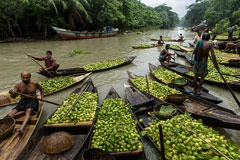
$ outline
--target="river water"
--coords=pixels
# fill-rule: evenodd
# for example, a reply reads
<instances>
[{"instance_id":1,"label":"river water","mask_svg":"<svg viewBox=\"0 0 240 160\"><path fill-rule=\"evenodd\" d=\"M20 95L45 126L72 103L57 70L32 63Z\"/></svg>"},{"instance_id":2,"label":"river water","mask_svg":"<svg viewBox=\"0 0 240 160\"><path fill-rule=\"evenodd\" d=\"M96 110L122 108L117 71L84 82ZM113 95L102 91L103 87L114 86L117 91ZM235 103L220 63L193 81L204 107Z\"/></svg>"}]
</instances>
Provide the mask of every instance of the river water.
<instances>
[{"instance_id":1,"label":"river water","mask_svg":"<svg viewBox=\"0 0 240 160\"><path fill-rule=\"evenodd\" d=\"M147 31L142 34L137 34L136 32L125 35L120 34L116 37L97 39L76 40L62 41L40 41L28 42L6 43L0 44L0 66L1 70L0 75L1 79L0 84L0 92L12 89L16 83L20 81L20 73L25 70L26 70L32 73L32 79L35 81L40 81L46 78L36 73L35 72L40 68L26 56L25 57L23 50L35 56L44 56L47 50L51 50L53 53L53 57L61 64L60 68L68 68L81 66L103 60L113 59L118 57L131 56L137 56L133 63L123 67L116 69L98 73L91 75L94 83L98 89L99 93L100 103L104 98L112 86L115 88L122 98L124 95L124 84L127 84L128 78L126 71L130 71L138 75L144 76L149 73L148 63L151 63L155 65L159 65L157 58L163 47L138 50L133 50L130 46L138 44L147 43L151 44L150 38L156 37L157 39L161 34L164 37L168 37L177 39L179 34L182 33L186 40L182 45L188 46L187 42L192 42L195 33L188 32L178 28L171 30L157 30ZM204 84L204 86L211 91L209 92L224 100L224 102L219 105L232 110L240 116L240 110L237 106L229 91L226 89L221 88ZM47 97L45 99L60 103L76 88L80 86L80 84L78 85ZM240 145L240 131L227 129L215 128L232 140ZM43 115L41 118L41 125L45 120L56 108L56 106L46 103L44 103L44 108ZM89 54L81 55L70 57L67 55L75 49L80 49L89 52ZM0 118L4 117L15 106L0 107ZM177 57L176 61L186 65L186 61ZM240 91L235 94L240 100ZM175 42L170 42L170 44L178 44Z\"/></svg>"}]
</instances>

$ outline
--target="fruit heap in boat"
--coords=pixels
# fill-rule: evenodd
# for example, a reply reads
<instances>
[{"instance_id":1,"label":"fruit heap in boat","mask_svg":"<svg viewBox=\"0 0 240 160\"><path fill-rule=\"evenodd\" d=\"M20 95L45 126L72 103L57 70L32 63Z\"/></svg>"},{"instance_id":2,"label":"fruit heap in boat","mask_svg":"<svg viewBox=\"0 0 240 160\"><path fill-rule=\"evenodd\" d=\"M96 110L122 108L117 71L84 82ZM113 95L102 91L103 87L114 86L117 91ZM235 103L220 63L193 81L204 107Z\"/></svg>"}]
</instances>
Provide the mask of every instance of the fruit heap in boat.
<instances>
[{"instance_id":1,"label":"fruit heap in boat","mask_svg":"<svg viewBox=\"0 0 240 160\"><path fill-rule=\"evenodd\" d=\"M171 49L175 49L180 50L179 46L177 45L171 44L170 47Z\"/></svg>"},{"instance_id":2,"label":"fruit heap in boat","mask_svg":"<svg viewBox=\"0 0 240 160\"><path fill-rule=\"evenodd\" d=\"M159 70L159 68L153 71L153 73L156 77L164 82L169 84L170 83L174 82L181 85L181 84L185 84L186 82L186 81L183 77L178 74L171 71L163 67L162 66Z\"/></svg>"},{"instance_id":3,"label":"fruit heap in boat","mask_svg":"<svg viewBox=\"0 0 240 160\"><path fill-rule=\"evenodd\" d=\"M142 150L142 145L143 145L139 139L140 137L136 128L136 124L131 115L129 112L129 105L125 103L122 99L118 98L108 98L106 99L105 99L98 113L97 118L96 124L94 125L93 136L91 144L92 149L93 148L97 148L110 152L122 152L129 151Z\"/></svg>"},{"instance_id":4,"label":"fruit heap in boat","mask_svg":"<svg viewBox=\"0 0 240 160\"><path fill-rule=\"evenodd\" d=\"M233 143L229 140L225 140L224 137L219 135L218 132L209 127L203 125L201 121L192 120L190 115L188 113L179 115L165 121L160 120L156 118L152 121L142 134L148 134L160 148L160 144L159 131L158 126L161 125L163 130L165 153L166 158L170 160L178 160L182 159L193 160L225 160L225 158L213 149L205 142L202 139L204 139L232 160L240 159L240 149ZM191 130L194 130L199 136L194 135Z\"/></svg>"},{"instance_id":5,"label":"fruit heap in boat","mask_svg":"<svg viewBox=\"0 0 240 160\"><path fill-rule=\"evenodd\" d=\"M44 89L44 94L46 95L52 93L56 91L72 84L76 82L73 77L65 76L67 77L57 77L46 80L39 83Z\"/></svg>"},{"instance_id":6,"label":"fruit heap in boat","mask_svg":"<svg viewBox=\"0 0 240 160\"><path fill-rule=\"evenodd\" d=\"M97 63L84 65L83 68L87 71L93 71L105 69L110 68L116 66L117 66L126 62L127 62L127 60L123 58L117 58L119 59L105 61L99 62Z\"/></svg>"},{"instance_id":7,"label":"fruit heap in boat","mask_svg":"<svg viewBox=\"0 0 240 160\"><path fill-rule=\"evenodd\" d=\"M136 87L142 91L148 92L148 86L149 86L149 90L150 94L151 94L158 98L163 99L167 98L168 95L177 94L182 94L181 92L173 88L171 88L165 85L152 80L148 78L148 85L147 87L147 83L146 78L142 77L137 77L133 79L131 79L131 81Z\"/></svg>"},{"instance_id":8,"label":"fruit heap in boat","mask_svg":"<svg viewBox=\"0 0 240 160\"><path fill-rule=\"evenodd\" d=\"M69 123L75 123L75 124L79 122L92 121L94 117L96 109L98 105L98 100L97 93L85 92L84 91L81 95L79 94L72 93L62 104L53 115L50 119L47 120L47 124ZM75 102L75 104L72 108L72 106Z\"/></svg>"},{"instance_id":9,"label":"fruit heap in boat","mask_svg":"<svg viewBox=\"0 0 240 160\"><path fill-rule=\"evenodd\" d=\"M142 48L149 47L153 47L153 45L151 44L140 44L135 46L136 47L144 47Z\"/></svg>"}]
</instances>

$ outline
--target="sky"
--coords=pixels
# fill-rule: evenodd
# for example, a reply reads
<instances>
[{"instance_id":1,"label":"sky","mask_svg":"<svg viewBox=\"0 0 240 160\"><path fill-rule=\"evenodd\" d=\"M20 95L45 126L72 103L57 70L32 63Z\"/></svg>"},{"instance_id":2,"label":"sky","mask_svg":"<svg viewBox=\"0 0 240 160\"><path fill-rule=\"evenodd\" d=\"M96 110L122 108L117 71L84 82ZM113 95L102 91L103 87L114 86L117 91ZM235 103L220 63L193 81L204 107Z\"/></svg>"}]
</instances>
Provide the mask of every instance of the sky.
<instances>
[{"instance_id":1,"label":"sky","mask_svg":"<svg viewBox=\"0 0 240 160\"><path fill-rule=\"evenodd\" d=\"M196 1L194 0L142 0L140 1L148 6L155 7L164 3L168 6L172 7L172 11L176 12L178 14L179 18L181 18L185 15L187 11L186 6L188 6Z\"/></svg>"}]
</instances>

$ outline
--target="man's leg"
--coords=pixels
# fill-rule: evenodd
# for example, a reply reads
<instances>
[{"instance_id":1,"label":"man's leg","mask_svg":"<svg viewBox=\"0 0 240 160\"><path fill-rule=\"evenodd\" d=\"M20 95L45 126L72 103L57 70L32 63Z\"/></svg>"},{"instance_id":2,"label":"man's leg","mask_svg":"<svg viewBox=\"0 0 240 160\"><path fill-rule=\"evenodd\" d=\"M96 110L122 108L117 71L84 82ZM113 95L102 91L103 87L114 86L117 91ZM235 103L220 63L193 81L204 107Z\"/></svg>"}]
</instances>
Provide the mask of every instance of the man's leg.
<instances>
[{"instance_id":1,"label":"man's leg","mask_svg":"<svg viewBox=\"0 0 240 160\"><path fill-rule=\"evenodd\" d=\"M8 117L14 118L15 115L18 111L19 110L13 109L8 115Z\"/></svg>"},{"instance_id":2,"label":"man's leg","mask_svg":"<svg viewBox=\"0 0 240 160\"><path fill-rule=\"evenodd\" d=\"M21 133L22 135L23 131L23 130L30 118L33 110L32 108L28 108L25 113L25 115L23 123L19 129L19 133Z\"/></svg>"},{"instance_id":3,"label":"man's leg","mask_svg":"<svg viewBox=\"0 0 240 160\"><path fill-rule=\"evenodd\" d=\"M202 87L204 80L206 76L206 73L204 73L204 74L201 78L199 83L199 87L198 90L200 91Z\"/></svg>"},{"instance_id":4,"label":"man's leg","mask_svg":"<svg viewBox=\"0 0 240 160\"><path fill-rule=\"evenodd\" d=\"M194 93L197 93L197 87L198 89L197 85L198 75L195 74L194 79Z\"/></svg>"}]
</instances>

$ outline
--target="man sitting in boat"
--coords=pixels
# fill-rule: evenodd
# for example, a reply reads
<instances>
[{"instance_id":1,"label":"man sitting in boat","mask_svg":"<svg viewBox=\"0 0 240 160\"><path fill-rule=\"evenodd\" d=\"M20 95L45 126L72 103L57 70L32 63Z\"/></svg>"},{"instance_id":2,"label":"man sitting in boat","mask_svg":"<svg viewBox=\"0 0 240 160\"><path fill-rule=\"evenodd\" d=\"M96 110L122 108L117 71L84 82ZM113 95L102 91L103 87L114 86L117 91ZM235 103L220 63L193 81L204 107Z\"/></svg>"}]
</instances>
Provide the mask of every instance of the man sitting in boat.
<instances>
[{"instance_id":1,"label":"man sitting in boat","mask_svg":"<svg viewBox=\"0 0 240 160\"><path fill-rule=\"evenodd\" d=\"M218 68L218 66L214 51L213 44L210 42L208 42L210 38L210 34L205 32L202 37L202 40L199 41L196 46L193 53L195 55L194 58L194 93L199 94L201 93L200 90L204 81L204 79L206 76L208 72L208 67L207 69L208 64L208 60L209 52L210 51L212 56L213 62L216 68ZM197 82L199 75L201 78L199 84L199 86L197 86Z\"/></svg>"},{"instance_id":2,"label":"man sitting in boat","mask_svg":"<svg viewBox=\"0 0 240 160\"><path fill-rule=\"evenodd\" d=\"M174 55L169 53L170 45L171 44L166 44L165 49L162 50L160 54L159 60L162 62L167 63L165 62L169 63L172 58L171 55Z\"/></svg>"},{"instance_id":3,"label":"man sitting in boat","mask_svg":"<svg viewBox=\"0 0 240 160\"><path fill-rule=\"evenodd\" d=\"M157 45L161 45L164 44L164 41L162 36L160 36L160 38L157 43Z\"/></svg>"},{"instance_id":4,"label":"man sitting in boat","mask_svg":"<svg viewBox=\"0 0 240 160\"><path fill-rule=\"evenodd\" d=\"M182 34L180 34L178 41L183 41L183 37L184 38Z\"/></svg>"},{"instance_id":5,"label":"man sitting in boat","mask_svg":"<svg viewBox=\"0 0 240 160\"><path fill-rule=\"evenodd\" d=\"M35 98L37 97L36 92L37 88L39 90L41 95L41 99L43 99L44 95L44 93L43 89L38 82L31 81L31 75L29 72L25 71L21 73L21 76L22 82L17 83L14 88L14 89L9 91L10 94L12 98L16 98L19 93L21 96L21 98L18 104L8 115L9 117L13 117L17 116L22 113L20 112L25 112L25 115L23 123L19 129L18 131L21 135L23 132L24 128L29 120L31 116L32 113L35 113L34 114L38 112L38 108L39 104L37 99Z\"/></svg>"},{"instance_id":6,"label":"man sitting in boat","mask_svg":"<svg viewBox=\"0 0 240 160\"><path fill-rule=\"evenodd\" d=\"M52 53L51 51L47 51L46 53L46 57L36 57L28 54L28 56L34 58L35 60L44 61L45 61L45 64L46 68L42 68L38 71L43 72L48 71L55 72L56 72L56 71L60 65L57 63L56 64L56 60L53 58L52 57Z\"/></svg>"}]
</instances>

